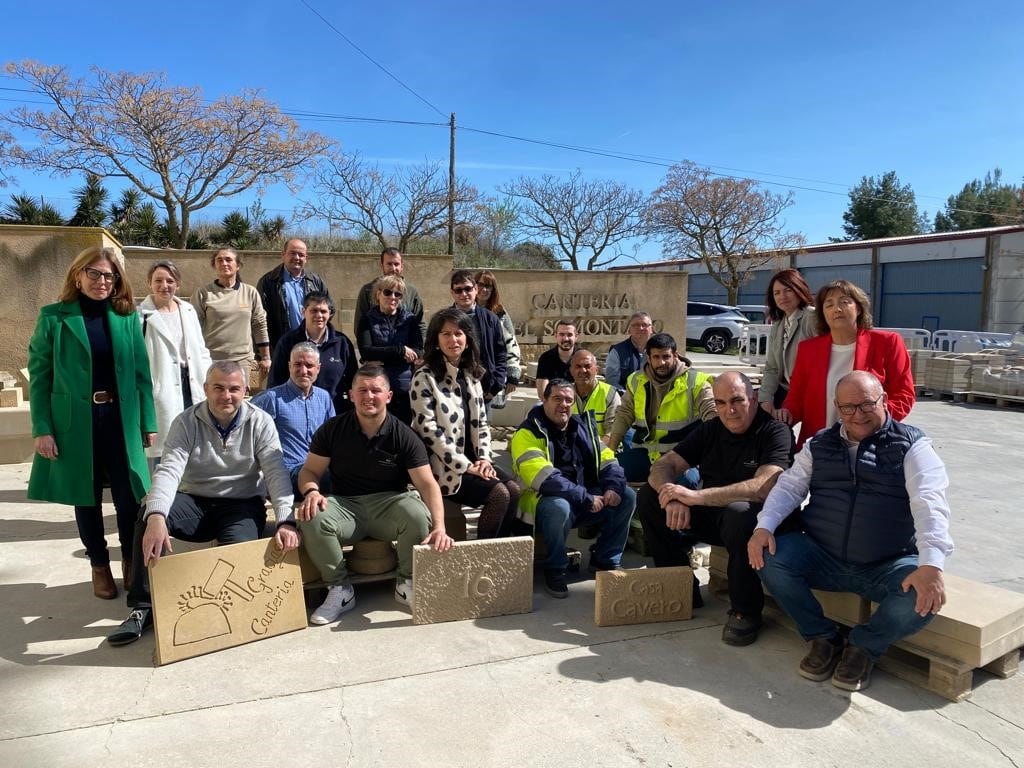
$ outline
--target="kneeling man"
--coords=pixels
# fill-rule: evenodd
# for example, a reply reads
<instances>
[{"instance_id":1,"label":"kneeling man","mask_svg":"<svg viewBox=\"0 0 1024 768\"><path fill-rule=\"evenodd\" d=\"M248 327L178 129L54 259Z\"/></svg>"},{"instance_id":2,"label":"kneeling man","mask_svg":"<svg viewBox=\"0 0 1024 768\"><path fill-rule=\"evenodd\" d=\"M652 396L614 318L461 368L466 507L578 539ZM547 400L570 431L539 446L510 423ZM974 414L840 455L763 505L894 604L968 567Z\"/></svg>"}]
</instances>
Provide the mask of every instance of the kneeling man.
<instances>
[{"instance_id":1,"label":"kneeling man","mask_svg":"<svg viewBox=\"0 0 1024 768\"><path fill-rule=\"evenodd\" d=\"M330 588L325 602L310 615L312 624L329 624L354 607L354 589L349 582L342 547L368 537L388 541L397 540L398 572L394 595L397 601L411 607L413 600L413 545L428 544L438 551L448 551L454 542L445 532L442 495L432 473L425 445L411 428L386 411L392 395L388 378L381 365L365 365L356 372L350 397L355 409L329 420L314 435L297 483L304 498L296 513L306 551ZM320 493L319 479L329 470L333 492L326 496ZM410 481L420 495L407 489Z\"/></svg>"},{"instance_id":2,"label":"kneeling man","mask_svg":"<svg viewBox=\"0 0 1024 768\"><path fill-rule=\"evenodd\" d=\"M799 666L801 676L818 682L831 677L834 686L853 691L867 688L874 663L891 644L923 628L945 603L942 568L953 547L948 528L950 513L945 494L948 482L944 466L921 429L895 421L889 414L883 386L872 373L856 371L839 380L834 397L840 421L809 440L767 498L749 543L749 560L781 607L793 618L802 636L812 644ZM811 589L855 592L879 605L868 622L853 628L845 645L836 625L825 616ZM780 523L799 507L809 490L810 499L800 513L802 532L773 536Z\"/></svg>"},{"instance_id":3,"label":"kneeling man","mask_svg":"<svg viewBox=\"0 0 1024 768\"><path fill-rule=\"evenodd\" d=\"M640 489L637 509L656 567L688 565L694 536L704 542L723 545L729 553L728 587L731 606L721 639L727 644L741 646L755 642L759 630L764 600L761 584L748 562L747 546L761 504L778 477L791 464L793 439L789 427L759 408L749 379L741 373L729 372L716 377L712 389L718 418L701 423L653 465L648 483ZM703 487L696 491L675 482L675 478L693 467L699 467ZM702 605L695 580L694 607Z\"/></svg>"}]
</instances>

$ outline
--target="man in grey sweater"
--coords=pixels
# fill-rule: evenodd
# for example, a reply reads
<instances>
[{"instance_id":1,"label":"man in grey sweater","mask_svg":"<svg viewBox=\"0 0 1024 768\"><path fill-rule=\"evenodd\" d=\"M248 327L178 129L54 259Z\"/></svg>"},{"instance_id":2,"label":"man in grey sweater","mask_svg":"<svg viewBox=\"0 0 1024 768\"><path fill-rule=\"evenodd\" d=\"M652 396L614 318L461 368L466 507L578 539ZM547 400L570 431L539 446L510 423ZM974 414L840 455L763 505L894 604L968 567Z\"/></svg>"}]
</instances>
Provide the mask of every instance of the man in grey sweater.
<instances>
[{"instance_id":1,"label":"man in grey sweater","mask_svg":"<svg viewBox=\"0 0 1024 768\"><path fill-rule=\"evenodd\" d=\"M292 509L292 489L273 419L267 413L244 402L246 376L236 361L215 361L208 370L204 387L207 400L184 410L171 424L149 494L136 524L128 604L133 609L128 617L107 639L112 646L134 643L153 624L147 566L172 549L170 537L193 542L217 541L224 545L260 539L266 523L265 499L269 494L278 524L274 543L285 552L298 547L299 540Z\"/></svg>"}]
</instances>

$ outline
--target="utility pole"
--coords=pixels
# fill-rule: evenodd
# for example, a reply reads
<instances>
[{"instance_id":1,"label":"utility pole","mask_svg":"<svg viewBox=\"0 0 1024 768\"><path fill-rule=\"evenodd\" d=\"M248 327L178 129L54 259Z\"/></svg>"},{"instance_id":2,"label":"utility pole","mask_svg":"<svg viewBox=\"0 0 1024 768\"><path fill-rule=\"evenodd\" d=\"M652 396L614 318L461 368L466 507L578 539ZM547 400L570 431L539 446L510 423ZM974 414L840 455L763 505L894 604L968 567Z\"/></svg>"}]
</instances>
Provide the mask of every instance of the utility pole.
<instances>
[{"instance_id":1,"label":"utility pole","mask_svg":"<svg viewBox=\"0 0 1024 768\"><path fill-rule=\"evenodd\" d=\"M448 205L448 247L447 251L448 255L454 255L455 199L455 114L453 111L450 115L450 149L449 172Z\"/></svg>"}]
</instances>

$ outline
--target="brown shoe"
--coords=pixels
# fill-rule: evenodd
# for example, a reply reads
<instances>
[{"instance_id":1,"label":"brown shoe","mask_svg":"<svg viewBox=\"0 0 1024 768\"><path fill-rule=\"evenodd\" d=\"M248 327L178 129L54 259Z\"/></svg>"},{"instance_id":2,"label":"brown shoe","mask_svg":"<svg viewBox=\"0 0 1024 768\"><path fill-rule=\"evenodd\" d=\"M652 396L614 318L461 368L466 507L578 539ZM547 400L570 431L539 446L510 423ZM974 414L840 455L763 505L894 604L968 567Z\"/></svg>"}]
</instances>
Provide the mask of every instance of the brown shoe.
<instances>
[{"instance_id":1,"label":"brown shoe","mask_svg":"<svg viewBox=\"0 0 1024 768\"><path fill-rule=\"evenodd\" d=\"M846 648L834 672L832 679L832 685L843 690L854 691L863 690L869 686L871 673L874 663L865 650L851 645Z\"/></svg>"},{"instance_id":2,"label":"brown shoe","mask_svg":"<svg viewBox=\"0 0 1024 768\"><path fill-rule=\"evenodd\" d=\"M122 560L122 581L124 589L127 590L130 588L132 577L132 570L133 564L131 560Z\"/></svg>"},{"instance_id":3,"label":"brown shoe","mask_svg":"<svg viewBox=\"0 0 1024 768\"><path fill-rule=\"evenodd\" d=\"M99 598L104 599L113 599L117 597L118 591L109 564L101 566L92 566L92 580L94 595Z\"/></svg>"},{"instance_id":4,"label":"brown shoe","mask_svg":"<svg viewBox=\"0 0 1024 768\"><path fill-rule=\"evenodd\" d=\"M812 640L810 649L800 663L798 672L801 676L812 681L822 681L832 676L834 670L843 652L843 645L841 641L837 644L826 638L817 638Z\"/></svg>"}]
</instances>

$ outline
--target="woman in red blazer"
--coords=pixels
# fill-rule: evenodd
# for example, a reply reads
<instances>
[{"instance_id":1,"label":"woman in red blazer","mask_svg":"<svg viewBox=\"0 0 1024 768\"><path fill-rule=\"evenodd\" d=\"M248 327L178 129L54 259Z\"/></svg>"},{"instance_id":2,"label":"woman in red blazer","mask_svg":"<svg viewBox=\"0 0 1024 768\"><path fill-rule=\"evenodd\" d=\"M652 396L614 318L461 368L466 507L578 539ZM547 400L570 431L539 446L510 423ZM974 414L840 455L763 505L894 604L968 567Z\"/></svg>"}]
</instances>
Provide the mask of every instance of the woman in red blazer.
<instances>
[{"instance_id":1,"label":"woman in red blazer","mask_svg":"<svg viewBox=\"0 0 1024 768\"><path fill-rule=\"evenodd\" d=\"M836 280L825 285L818 291L815 302L818 331L824 335L804 340L799 345L788 394L778 417L790 425L801 424L797 448L820 430L832 424L837 418L833 398L836 382L844 375L854 370L870 371L882 382L888 402L889 413L897 420L903 420L913 407L915 397L910 358L902 338L893 332L873 330L869 299L862 289L847 280Z\"/></svg>"}]
</instances>

